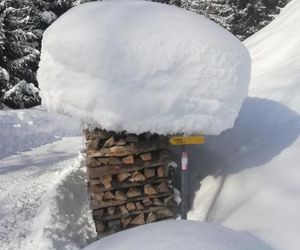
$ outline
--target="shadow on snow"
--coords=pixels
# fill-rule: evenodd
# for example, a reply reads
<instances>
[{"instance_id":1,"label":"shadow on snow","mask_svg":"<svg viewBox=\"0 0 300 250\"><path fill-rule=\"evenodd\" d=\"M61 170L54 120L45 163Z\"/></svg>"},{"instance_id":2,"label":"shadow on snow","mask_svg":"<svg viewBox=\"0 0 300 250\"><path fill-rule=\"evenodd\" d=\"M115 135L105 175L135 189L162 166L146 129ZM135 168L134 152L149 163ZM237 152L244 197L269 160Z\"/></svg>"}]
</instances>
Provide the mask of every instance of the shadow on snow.
<instances>
[{"instance_id":1,"label":"shadow on snow","mask_svg":"<svg viewBox=\"0 0 300 250\"><path fill-rule=\"evenodd\" d=\"M248 97L245 101L233 128L228 130L217 136L207 136L205 145L190 146L188 150L190 158L189 163L189 188L190 192L189 201L189 207L191 207L195 194L199 190L201 179L208 175L221 176L225 178L228 174L236 173L251 168L258 167L270 161L288 147L296 140L300 133L300 116L283 104L271 100ZM174 148L174 153L178 163L180 158L179 150ZM177 174L175 182L179 186L181 177Z\"/></svg>"}]
</instances>

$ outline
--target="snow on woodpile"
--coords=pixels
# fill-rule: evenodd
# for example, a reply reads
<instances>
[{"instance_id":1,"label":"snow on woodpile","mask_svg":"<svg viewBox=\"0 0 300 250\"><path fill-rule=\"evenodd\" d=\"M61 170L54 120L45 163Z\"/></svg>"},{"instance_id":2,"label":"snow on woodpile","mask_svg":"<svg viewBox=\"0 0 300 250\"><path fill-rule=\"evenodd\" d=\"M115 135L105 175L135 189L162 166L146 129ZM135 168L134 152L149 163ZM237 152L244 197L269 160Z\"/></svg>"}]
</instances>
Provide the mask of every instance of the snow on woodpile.
<instances>
[{"instance_id":1,"label":"snow on woodpile","mask_svg":"<svg viewBox=\"0 0 300 250\"><path fill-rule=\"evenodd\" d=\"M247 50L240 41L224 29L203 17L176 7L150 2L134 1L109 1L89 3L73 8L51 25L45 32L42 45L42 54L38 76L43 102L49 110L68 113L99 124L105 128L119 131L124 130L137 133L146 131L164 133L190 133L218 134L232 126L247 92L250 75L250 58Z\"/></svg>"},{"instance_id":2,"label":"snow on woodpile","mask_svg":"<svg viewBox=\"0 0 300 250\"><path fill-rule=\"evenodd\" d=\"M247 233L239 232L214 224L202 223L191 221L181 221L167 221L154 223L121 232L105 238L94 243L83 249L88 250L95 250L99 249L112 250L181 250L183 249L194 250L270 250L270 248L253 236Z\"/></svg>"}]
</instances>

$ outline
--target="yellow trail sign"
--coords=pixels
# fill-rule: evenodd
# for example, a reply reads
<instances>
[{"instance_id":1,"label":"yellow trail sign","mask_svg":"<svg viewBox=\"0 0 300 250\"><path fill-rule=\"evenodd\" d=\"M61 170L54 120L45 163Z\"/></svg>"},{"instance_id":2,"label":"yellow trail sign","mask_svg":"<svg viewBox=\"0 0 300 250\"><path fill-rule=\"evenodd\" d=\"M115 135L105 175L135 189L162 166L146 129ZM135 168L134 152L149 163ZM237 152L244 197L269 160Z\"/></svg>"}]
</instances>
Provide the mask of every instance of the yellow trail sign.
<instances>
[{"instance_id":1,"label":"yellow trail sign","mask_svg":"<svg viewBox=\"0 0 300 250\"><path fill-rule=\"evenodd\" d=\"M203 144L205 143L205 139L204 136L173 136L175 137L171 137L169 141L171 145L186 145L199 144Z\"/></svg>"}]
</instances>

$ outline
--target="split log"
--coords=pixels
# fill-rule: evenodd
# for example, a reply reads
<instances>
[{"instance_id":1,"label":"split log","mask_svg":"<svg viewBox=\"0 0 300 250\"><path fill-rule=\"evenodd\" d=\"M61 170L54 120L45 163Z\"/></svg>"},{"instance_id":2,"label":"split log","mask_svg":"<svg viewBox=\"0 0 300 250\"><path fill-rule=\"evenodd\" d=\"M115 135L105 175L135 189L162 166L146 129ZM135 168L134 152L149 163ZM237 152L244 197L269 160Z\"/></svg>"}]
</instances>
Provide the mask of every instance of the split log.
<instances>
[{"instance_id":1,"label":"split log","mask_svg":"<svg viewBox=\"0 0 300 250\"><path fill-rule=\"evenodd\" d=\"M157 220L168 218L174 217L174 215L169 209L165 208L165 209L157 211L156 214Z\"/></svg>"},{"instance_id":2,"label":"split log","mask_svg":"<svg viewBox=\"0 0 300 250\"><path fill-rule=\"evenodd\" d=\"M89 158L89 161L88 166L91 167L95 167L101 165L102 163L100 161L99 162L97 158Z\"/></svg>"},{"instance_id":3,"label":"split log","mask_svg":"<svg viewBox=\"0 0 300 250\"><path fill-rule=\"evenodd\" d=\"M106 228L104 223L102 222L97 222L95 226L96 226L96 232L99 233L103 233L105 231L105 227Z\"/></svg>"},{"instance_id":4,"label":"split log","mask_svg":"<svg viewBox=\"0 0 300 250\"><path fill-rule=\"evenodd\" d=\"M123 201L127 200L127 197L124 192L120 191L121 190L117 190L115 193L115 199L118 200L125 200Z\"/></svg>"},{"instance_id":5,"label":"split log","mask_svg":"<svg viewBox=\"0 0 300 250\"><path fill-rule=\"evenodd\" d=\"M142 214L140 214L134 218L132 220L130 223L130 224L137 225L141 225L145 224L145 220L143 212Z\"/></svg>"},{"instance_id":6,"label":"split log","mask_svg":"<svg viewBox=\"0 0 300 250\"><path fill-rule=\"evenodd\" d=\"M111 200L115 198L115 197L112 192L108 191L106 192L104 192L104 196L103 197L104 200Z\"/></svg>"},{"instance_id":7,"label":"split log","mask_svg":"<svg viewBox=\"0 0 300 250\"><path fill-rule=\"evenodd\" d=\"M163 202L158 199L159 198L154 198L152 201L153 205L158 206L163 206Z\"/></svg>"},{"instance_id":8,"label":"split log","mask_svg":"<svg viewBox=\"0 0 300 250\"><path fill-rule=\"evenodd\" d=\"M146 180L145 176L141 173L137 171L135 172L134 172L129 180L129 181L134 182L141 182Z\"/></svg>"},{"instance_id":9,"label":"split log","mask_svg":"<svg viewBox=\"0 0 300 250\"><path fill-rule=\"evenodd\" d=\"M126 196L130 198L134 197L137 197L141 195L141 191L140 189L135 187L133 187L129 188L129 189L126 195L128 195Z\"/></svg>"},{"instance_id":10,"label":"split log","mask_svg":"<svg viewBox=\"0 0 300 250\"><path fill-rule=\"evenodd\" d=\"M115 214L115 207L108 207L107 210L109 215L111 215Z\"/></svg>"},{"instance_id":11,"label":"split log","mask_svg":"<svg viewBox=\"0 0 300 250\"><path fill-rule=\"evenodd\" d=\"M144 208L144 207L140 202L136 202L135 205L136 205L136 209L139 210L143 210Z\"/></svg>"},{"instance_id":12,"label":"split log","mask_svg":"<svg viewBox=\"0 0 300 250\"><path fill-rule=\"evenodd\" d=\"M157 194L157 192L155 188L154 189L153 185L149 184L146 184L144 187L144 193L147 195L153 195Z\"/></svg>"},{"instance_id":13,"label":"split log","mask_svg":"<svg viewBox=\"0 0 300 250\"><path fill-rule=\"evenodd\" d=\"M99 179L101 183L102 183L104 187L108 189L109 188L111 187L112 175L106 175L99 178Z\"/></svg>"},{"instance_id":14,"label":"split log","mask_svg":"<svg viewBox=\"0 0 300 250\"><path fill-rule=\"evenodd\" d=\"M151 206L152 204L151 200L148 198L146 198L142 201L145 206Z\"/></svg>"},{"instance_id":15,"label":"split log","mask_svg":"<svg viewBox=\"0 0 300 250\"><path fill-rule=\"evenodd\" d=\"M140 154L139 157L144 161L148 161L152 159L152 155L151 152L147 152L147 153Z\"/></svg>"},{"instance_id":16,"label":"split log","mask_svg":"<svg viewBox=\"0 0 300 250\"><path fill-rule=\"evenodd\" d=\"M99 145L100 139L101 138L96 138L92 139L88 145L88 150L97 150Z\"/></svg>"},{"instance_id":17,"label":"split log","mask_svg":"<svg viewBox=\"0 0 300 250\"><path fill-rule=\"evenodd\" d=\"M119 158L115 157L109 157L109 160L107 164L110 165L119 165L123 163Z\"/></svg>"},{"instance_id":18,"label":"split log","mask_svg":"<svg viewBox=\"0 0 300 250\"><path fill-rule=\"evenodd\" d=\"M151 205L152 203L150 199L150 198L161 197L165 197L171 194L169 193L164 193L162 194L158 194L151 196L146 197L143 195L142 195L138 197L128 198L128 200L126 201L119 200L115 200L101 201L91 200L90 203L92 209L97 209L104 208L112 206L117 206L122 205L128 202L141 201L144 203L142 204L149 204ZM145 200L147 201L144 201Z\"/></svg>"},{"instance_id":19,"label":"split log","mask_svg":"<svg viewBox=\"0 0 300 250\"><path fill-rule=\"evenodd\" d=\"M125 206L124 205L119 207L118 208L119 211L118 211L121 215L125 216L129 214L129 213Z\"/></svg>"},{"instance_id":20,"label":"split log","mask_svg":"<svg viewBox=\"0 0 300 250\"><path fill-rule=\"evenodd\" d=\"M156 186L156 190L160 193L168 192L169 191L169 187L168 186L165 182L161 182L160 184Z\"/></svg>"},{"instance_id":21,"label":"split log","mask_svg":"<svg viewBox=\"0 0 300 250\"><path fill-rule=\"evenodd\" d=\"M91 193L91 195L93 199L98 201L102 201L103 199L104 194L102 193Z\"/></svg>"},{"instance_id":22,"label":"split log","mask_svg":"<svg viewBox=\"0 0 300 250\"><path fill-rule=\"evenodd\" d=\"M125 180L131 176L131 174L127 173L120 173L122 174L118 174L117 177L118 181L121 182L125 181Z\"/></svg>"},{"instance_id":23,"label":"split log","mask_svg":"<svg viewBox=\"0 0 300 250\"><path fill-rule=\"evenodd\" d=\"M100 186L98 185L89 185L89 191L92 193L101 193ZM103 190L101 191L106 191L104 190Z\"/></svg>"},{"instance_id":24,"label":"split log","mask_svg":"<svg viewBox=\"0 0 300 250\"><path fill-rule=\"evenodd\" d=\"M127 228L127 227L130 223L131 222L131 218L129 217L127 218L121 218L121 224L122 222L123 229Z\"/></svg>"},{"instance_id":25,"label":"split log","mask_svg":"<svg viewBox=\"0 0 300 250\"><path fill-rule=\"evenodd\" d=\"M115 145L116 143L115 139L113 136L111 137L107 140L105 142L103 146L104 147L111 147Z\"/></svg>"},{"instance_id":26,"label":"split log","mask_svg":"<svg viewBox=\"0 0 300 250\"><path fill-rule=\"evenodd\" d=\"M101 183L99 179L92 179L89 181L90 185L94 185L93 186L95 185L99 185Z\"/></svg>"},{"instance_id":27,"label":"split log","mask_svg":"<svg viewBox=\"0 0 300 250\"><path fill-rule=\"evenodd\" d=\"M146 178L147 179L151 178L155 176L155 169L151 168L147 168L145 169L144 170L144 175Z\"/></svg>"},{"instance_id":28,"label":"split log","mask_svg":"<svg viewBox=\"0 0 300 250\"><path fill-rule=\"evenodd\" d=\"M136 151L134 145L129 145L127 146L114 146L110 148L104 149L104 156L107 156L112 157L110 156L121 157L126 156L132 154Z\"/></svg>"},{"instance_id":29,"label":"split log","mask_svg":"<svg viewBox=\"0 0 300 250\"><path fill-rule=\"evenodd\" d=\"M133 164L134 162L134 156L133 155L129 155L127 156L123 158L122 157L122 162L125 164Z\"/></svg>"},{"instance_id":30,"label":"split log","mask_svg":"<svg viewBox=\"0 0 300 250\"><path fill-rule=\"evenodd\" d=\"M113 180L111 184L111 188L107 189L105 187L99 186L91 186L91 191L96 193L99 192L109 191L116 190L125 189L131 187L136 187L143 186L148 183L149 184L161 183L162 181L166 181L166 179L162 178L150 178L152 179L148 179L142 182L135 182L125 181L120 183L120 182Z\"/></svg>"},{"instance_id":31,"label":"split log","mask_svg":"<svg viewBox=\"0 0 300 250\"><path fill-rule=\"evenodd\" d=\"M152 212L150 212L147 217L146 221L147 225L148 223L152 223L156 221L156 215Z\"/></svg>"},{"instance_id":32,"label":"split log","mask_svg":"<svg viewBox=\"0 0 300 250\"><path fill-rule=\"evenodd\" d=\"M127 202L126 207L128 211L132 211L136 209L136 207L134 203L132 202L129 203L128 204Z\"/></svg>"},{"instance_id":33,"label":"split log","mask_svg":"<svg viewBox=\"0 0 300 250\"><path fill-rule=\"evenodd\" d=\"M162 165L160 164L164 164L161 162L153 161L149 162L137 162L134 164L133 165L129 164L126 165L126 164L118 166L116 165L108 166L104 166L97 168L89 168L88 170L89 177L90 179L94 179L108 174L118 174L123 173L132 172L140 170L147 168L156 167Z\"/></svg>"},{"instance_id":34,"label":"split log","mask_svg":"<svg viewBox=\"0 0 300 250\"><path fill-rule=\"evenodd\" d=\"M125 146L126 145L126 141L123 139L119 139L116 144L116 145L121 146Z\"/></svg>"},{"instance_id":35,"label":"split log","mask_svg":"<svg viewBox=\"0 0 300 250\"><path fill-rule=\"evenodd\" d=\"M90 160L91 158L91 162L94 161L93 164L98 164L93 166L94 167L95 167L103 165L107 165L109 161L109 158L108 157L100 158L95 158L91 157ZM92 160L93 159L95 160Z\"/></svg>"}]
</instances>

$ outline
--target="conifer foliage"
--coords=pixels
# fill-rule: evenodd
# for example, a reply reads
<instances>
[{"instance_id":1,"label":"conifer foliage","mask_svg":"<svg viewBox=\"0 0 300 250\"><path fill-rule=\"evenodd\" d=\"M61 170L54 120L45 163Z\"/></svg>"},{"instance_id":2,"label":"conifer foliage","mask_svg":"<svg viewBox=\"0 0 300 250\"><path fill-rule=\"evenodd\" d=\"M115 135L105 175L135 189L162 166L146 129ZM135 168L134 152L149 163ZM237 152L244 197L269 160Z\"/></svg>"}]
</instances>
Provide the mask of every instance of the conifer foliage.
<instances>
[{"instance_id":1,"label":"conifer foliage","mask_svg":"<svg viewBox=\"0 0 300 250\"><path fill-rule=\"evenodd\" d=\"M47 0L2 0L0 4L0 85L1 83L0 101L10 108L27 108L40 104L41 100L38 94L38 84L36 78L36 74L40 57L41 42L43 31L60 15L73 6L73 0L59 0L55 1Z\"/></svg>"},{"instance_id":2,"label":"conifer foliage","mask_svg":"<svg viewBox=\"0 0 300 250\"><path fill-rule=\"evenodd\" d=\"M265 26L274 19L275 15L280 13L280 8L285 6L289 0L181 0L181 7L203 15L218 23L242 40L247 38Z\"/></svg>"}]
</instances>

